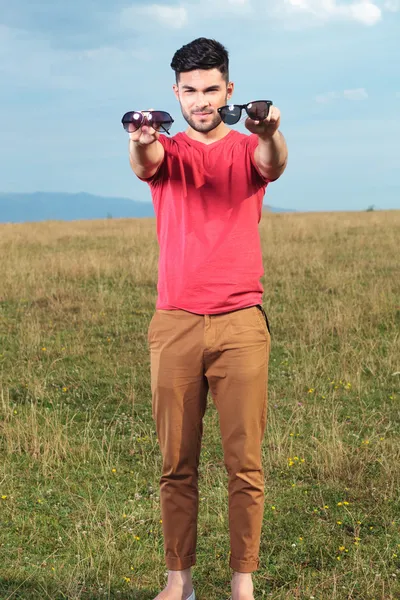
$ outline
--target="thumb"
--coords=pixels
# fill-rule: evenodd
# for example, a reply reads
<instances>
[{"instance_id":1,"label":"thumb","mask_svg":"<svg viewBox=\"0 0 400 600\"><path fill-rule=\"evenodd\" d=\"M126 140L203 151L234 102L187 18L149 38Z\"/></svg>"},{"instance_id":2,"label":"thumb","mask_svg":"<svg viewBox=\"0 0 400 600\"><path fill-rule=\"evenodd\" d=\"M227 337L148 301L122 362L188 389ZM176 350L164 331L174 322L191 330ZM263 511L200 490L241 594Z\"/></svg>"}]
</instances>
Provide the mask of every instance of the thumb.
<instances>
[{"instance_id":1,"label":"thumb","mask_svg":"<svg viewBox=\"0 0 400 600\"><path fill-rule=\"evenodd\" d=\"M150 112L156 110L153 108L151 108L141 112L145 116L146 120L144 126L144 127L148 126L146 127L153 129L151 124L152 122Z\"/></svg>"}]
</instances>

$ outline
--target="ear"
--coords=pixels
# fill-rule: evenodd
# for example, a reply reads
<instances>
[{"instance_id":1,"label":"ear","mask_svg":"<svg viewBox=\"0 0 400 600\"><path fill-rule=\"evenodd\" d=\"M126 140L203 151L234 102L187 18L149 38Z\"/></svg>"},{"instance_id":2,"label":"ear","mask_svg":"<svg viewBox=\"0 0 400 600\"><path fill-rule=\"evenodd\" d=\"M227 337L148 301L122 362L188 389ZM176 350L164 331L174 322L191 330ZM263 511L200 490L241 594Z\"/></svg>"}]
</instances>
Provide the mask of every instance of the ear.
<instances>
[{"instance_id":1,"label":"ear","mask_svg":"<svg viewBox=\"0 0 400 600\"><path fill-rule=\"evenodd\" d=\"M179 100L179 89L177 85L178 84L173 84L172 88L173 88L174 93L175 97Z\"/></svg>"},{"instance_id":2,"label":"ear","mask_svg":"<svg viewBox=\"0 0 400 600\"><path fill-rule=\"evenodd\" d=\"M228 82L227 87L227 99L230 99L232 97L234 90L234 83L232 82Z\"/></svg>"}]
</instances>

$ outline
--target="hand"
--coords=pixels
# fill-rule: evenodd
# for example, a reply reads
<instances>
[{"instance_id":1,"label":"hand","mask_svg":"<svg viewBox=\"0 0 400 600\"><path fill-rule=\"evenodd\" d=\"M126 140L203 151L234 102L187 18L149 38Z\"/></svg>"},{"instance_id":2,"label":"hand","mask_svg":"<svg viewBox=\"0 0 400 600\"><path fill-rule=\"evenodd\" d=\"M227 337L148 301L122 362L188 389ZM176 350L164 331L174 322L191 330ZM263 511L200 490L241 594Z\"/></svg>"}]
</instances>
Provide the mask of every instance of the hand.
<instances>
[{"instance_id":1,"label":"hand","mask_svg":"<svg viewBox=\"0 0 400 600\"><path fill-rule=\"evenodd\" d=\"M271 106L268 115L265 120L261 121L252 120L249 116L245 122L245 126L250 132L255 134L265 139L271 138L278 129L280 125L280 110L275 106Z\"/></svg>"},{"instance_id":2,"label":"hand","mask_svg":"<svg viewBox=\"0 0 400 600\"><path fill-rule=\"evenodd\" d=\"M158 140L160 133L152 127L148 125L142 125L137 131L129 133L130 139L140 145L151 145L154 141ZM145 115L146 111L139 111ZM149 110L155 110L153 109L146 109Z\"/></svg>"}]
</instances>

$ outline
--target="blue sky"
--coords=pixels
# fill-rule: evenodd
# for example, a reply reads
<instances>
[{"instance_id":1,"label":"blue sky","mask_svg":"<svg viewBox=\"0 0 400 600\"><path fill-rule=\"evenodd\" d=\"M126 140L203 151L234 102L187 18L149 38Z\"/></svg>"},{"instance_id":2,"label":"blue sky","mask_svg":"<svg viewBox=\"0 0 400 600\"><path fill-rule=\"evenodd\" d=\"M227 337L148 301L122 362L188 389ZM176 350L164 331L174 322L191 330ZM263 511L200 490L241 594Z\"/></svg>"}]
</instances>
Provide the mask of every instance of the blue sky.
<instances>
[{"instance_id":1,"label":"blue sky","mask_svg":"<svg viewBox=\"0 0 400 600\"><path fill-rule=\"evenodd\" d=\"M171 87L175 76L169 65L175 50L198 36L212 37L225 44L230 54L230 79L235 82L234 102L243 103L258 99L270 99L281 109L281 128L289 146L289 164L282 178L268 187L264 203L299 210L363 210L372 204L379 209L400 208L400 0L188 0L152 3L97 0L0 0L0 134L0 192L25 192L42 191L85 192L151 201L148 185L137 180L128 165L127 136L120 123L123 112L151 107L169 111L175 119L171 134L186 128ZM246 132L242 123L232 127Z\"/></svg>"}]
</instances>

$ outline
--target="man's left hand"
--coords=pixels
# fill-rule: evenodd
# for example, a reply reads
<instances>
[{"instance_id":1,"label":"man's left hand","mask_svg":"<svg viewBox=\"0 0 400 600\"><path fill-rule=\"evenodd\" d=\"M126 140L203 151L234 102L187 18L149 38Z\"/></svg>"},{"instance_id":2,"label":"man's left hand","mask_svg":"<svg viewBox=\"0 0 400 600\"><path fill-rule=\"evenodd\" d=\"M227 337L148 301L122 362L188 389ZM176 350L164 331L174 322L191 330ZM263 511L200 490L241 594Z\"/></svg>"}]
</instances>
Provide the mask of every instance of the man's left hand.
<instances>
[{"instance_id":1,"label":"man's left hand","mask_svg":"<svg viewBox=\"0 0 400 600\"><path fill-rule=\"evenodd\" d=\"M265 120L261 121L252 120L249 116L245 122L245 126L250 132L255 134L265 139L271 138L278 129L280 125L280 110L275 106L271 106L268 115Z\"/></svg>"}]
</instances>

